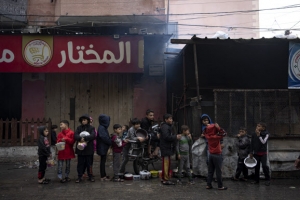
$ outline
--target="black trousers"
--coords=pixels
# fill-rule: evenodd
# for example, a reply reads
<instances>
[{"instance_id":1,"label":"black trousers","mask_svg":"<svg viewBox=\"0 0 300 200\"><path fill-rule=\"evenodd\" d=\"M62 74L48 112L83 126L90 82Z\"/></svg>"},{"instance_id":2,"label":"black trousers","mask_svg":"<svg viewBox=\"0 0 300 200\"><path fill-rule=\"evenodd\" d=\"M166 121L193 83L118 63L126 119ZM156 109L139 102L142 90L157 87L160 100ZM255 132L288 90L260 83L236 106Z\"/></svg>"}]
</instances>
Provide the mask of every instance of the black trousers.
<instances>
[{"instance_id":1,"label":"black trousers","mask_svg":"<svg viewBox=\"0 0 300 200\"><path fill-rule=\"evenodd\" d=\"M106 176L106 172L105 167L107 156L108 155L101 155L100 168L100 172L101 178L107 177Z\"/></svg>"},{"instance_id":2,"label":"black trousers","mask_svg":"<svg viewBox=\"0 0 300 200\"><path fill-rule=\"evenodd\" d=\"M223 187L222 176L222 163L223 161L222 154L210 154L209 156L208 171L207 186L212 186L212 182L214 171L216 171L216 175L218 184L218 188L222 188Z\"/></svg>"},{"instance_id":3,"label":"black trousers","mask_svg":"<svg viewBox=\"0 0 300 200\"><path fill-rule=\"evenodd\" d=\"M248 177L248 169L244 163L244 158L240 158L239 156L238 160L236 172L235 177L236 178L238 179L239 178L241 173L243 173L244 178L247 179Z\"/></svg>"},{"instance_id":4,"label":"black trousers","mask_svg":"<svg viewBox=\"0 0 300 200\"><path fill-rule=\"evenodd\" d=\"M82 178L83 174L85 171L86 169L88 174L88 175L91 179L92 175L91 170L90 171L92 164L92 159L93 155L78 155L78 159L77 168L78 178Z\"/></svg>"},{"instance_id":5,"label":"black trousers","mask_svg":"<svg viewBox=\"0 0 300 200\"><path fill-rule=\"evenodd\" d=\"M43 179L45 175L45 171L47 167L47 156L39 156L39 164L38 175L38 179Z\"/></svg>"},{"instance_id":6,"label":"black trousers","mask_svg":"<svg viewBox=\"0 0 300 200\"><path fill-rule=\"evenodd\" d=\"M263 174L264 172L265 178L265 179L269 181L270 179L269 166L267 166L267 154L261 156L259 155L254 154L254 157L257 161L257 165L255 167L255 176L254 178L256 182L259 182L260 165L261 164L262 164Z\"/></svg>"}]
</instances>

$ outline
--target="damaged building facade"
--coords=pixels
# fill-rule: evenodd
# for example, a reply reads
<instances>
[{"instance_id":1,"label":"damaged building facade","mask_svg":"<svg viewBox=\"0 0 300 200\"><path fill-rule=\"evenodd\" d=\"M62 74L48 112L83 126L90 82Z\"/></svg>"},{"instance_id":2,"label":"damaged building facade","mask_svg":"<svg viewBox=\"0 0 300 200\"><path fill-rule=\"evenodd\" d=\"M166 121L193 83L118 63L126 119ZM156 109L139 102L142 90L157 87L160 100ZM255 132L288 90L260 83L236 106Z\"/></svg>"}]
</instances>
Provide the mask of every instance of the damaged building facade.
<instances>
[{"instance_id":1,"label":"damaged building facade","mask_svg":"<svg viewBox=\"0 0 300 200\"><path fill-rule=\"evenodd\" d=\"M211 116L214 122L219 123L228 133L228 137L224 138L225 147L223 151L224 160L223 173L224 177L230 177L235 173L237 158L236 148L234 143L240 127L246 127L249 135L253 134L257 122L264 121L270 133L269 146L269 156L270 166L273 176L285 177L300 174L294 167L294 162L300 153L299 143L300 137L300 123L299 119L300 113L300 90L288 89L289 43L300 43L299 39L290 40L282 39L230 39L223 40L217 39L202 39L194 37L190 39L172 39L171 42L186 45L179 54L168 59L167 66L167 81L168 101L173 103L167 108L173 111L178 125L187 124L193 128L193 136L196 141L193 147L194 173L201 175L206 175L207 166L205 162L206 154L203 149L203 140L197 140L201 133L200 115L205 113Z\"/></svg>"}]
</instances>

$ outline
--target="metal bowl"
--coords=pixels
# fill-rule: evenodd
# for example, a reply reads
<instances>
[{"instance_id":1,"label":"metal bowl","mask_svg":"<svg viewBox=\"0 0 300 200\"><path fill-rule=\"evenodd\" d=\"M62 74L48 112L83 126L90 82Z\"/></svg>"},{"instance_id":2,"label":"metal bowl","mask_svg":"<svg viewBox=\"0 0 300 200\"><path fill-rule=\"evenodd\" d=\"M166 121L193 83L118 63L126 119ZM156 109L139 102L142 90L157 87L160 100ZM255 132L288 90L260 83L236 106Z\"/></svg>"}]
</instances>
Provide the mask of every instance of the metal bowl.
<instances>
[{"instance_id":1,"label":"metal bowl","mask_svg":"<svg viewBox=\"0 0 300 200\"><path fill-rule=\"evenodd\" d=\"M146 138L148 134L146 130L142 129L138 129L136 132L136 136L139 137Z\"/></svg>"}]
</instances>

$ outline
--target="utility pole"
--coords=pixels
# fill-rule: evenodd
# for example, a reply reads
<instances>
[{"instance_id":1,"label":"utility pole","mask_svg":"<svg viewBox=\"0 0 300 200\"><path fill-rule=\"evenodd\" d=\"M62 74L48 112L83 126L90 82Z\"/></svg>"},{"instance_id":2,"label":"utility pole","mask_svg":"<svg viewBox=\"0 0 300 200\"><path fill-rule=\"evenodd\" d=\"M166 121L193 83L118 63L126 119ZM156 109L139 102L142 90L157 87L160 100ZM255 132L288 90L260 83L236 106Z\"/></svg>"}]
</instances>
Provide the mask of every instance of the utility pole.
<instances>
[{"instance_id":1,"label":"utility pole","mask_svg":"<svg viewBox=\"0 0 300 200\"><path fill-rule=\"evenodd\" d=\"M169 18L170 4L170 0L168 0L168 1L167 5L168 3L167 8L167 18L166 29L166 33L169 34L168 31L169 22Z\"/></svg>"}]
</instances>

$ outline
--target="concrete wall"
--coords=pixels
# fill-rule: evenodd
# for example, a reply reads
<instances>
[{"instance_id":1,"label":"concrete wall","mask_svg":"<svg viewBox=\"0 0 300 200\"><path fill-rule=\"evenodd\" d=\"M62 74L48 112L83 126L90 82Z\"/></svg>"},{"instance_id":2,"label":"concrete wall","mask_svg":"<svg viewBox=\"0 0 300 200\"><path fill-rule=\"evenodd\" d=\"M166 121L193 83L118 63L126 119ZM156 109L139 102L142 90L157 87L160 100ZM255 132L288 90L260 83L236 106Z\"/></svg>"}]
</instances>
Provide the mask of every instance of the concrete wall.
<instances>
[{"instance_id":1,"label":"concrete wall","mask_svg":"<svg viewBox=\"0 0 300 200\"><path fill-rule=\"evenodd\" d=\"M60 12L61 15L89 16L93 16L95 15L102 16L125 15L131 15L136 14L134 15L162 14L158 12L157 13L156 8L164 8L164 1L158 0L135 0L131 1L121 0L103 0L99 1L91 0L57 0L55 4L60 4L61 9Z\"/></svg>"},{"instance_id":2,"label":"concrete wall","mask_svg":"<svg viewBox=\"0 0 300 200\"><path fill-rule=\"evenodd\" d=\"M178 22L178 38L191 38L195 34L199 37L210 37L214 35L218 31L222 31L228 33L230 38L255 38L259 37L259 31L255 31L247 29L232 29L228 30L228 28L219 26L246 27L259 27L259 17L258 12L254 12L243 14L216 14L219 12L228 12L246 10L254 10L259 9L259 0L251 1L233 1L231 2L227 0L210 1L204 0L192 1L184 2L181 0L171 0L169 9L170 11L170 22ZM196 13L217 13L215 14L194 14ZM182 15L176 15L178 14L184 14Z\"/></svg>"},{"instance_id":3,"label":"concrete wall","mask_svg":"<svg viewBox=\"0 0 300 200\"><path fill-rule=\"evenodd\" d=\"M0 162L25 162L34 161L38 160L38 154L37 156L38 148L37 146L16 146L14 147L0 147ZM55 153L55 148L53 147L51 147L52 156L54 159Z\"/></svg>"},{"instance_id":4,"label":"concrete wall","mask_svg":"<svg viewBox=\"0 0 300 200\"><path fill-rule=\"evenodd\" d=\"M37 0L39 1L33 0L28 0L27 14L28 16L28 25L31 26L51 26L55 25L55 17L54 19L55 13L55 3L51 3L51 1L49 0Z\"/></svg>"},{"instance_id":5,"label":"concrete wall","mask_svg":"<svg viewBox=\"0 0 300 200\"><path fill-rule=\"evenodd\" d=\"M269 149L269 155L268 153L270 170L274 177L281 177L292 176L299 173L294 166L294 162L298 157L300 153L300 149L297 140L291 140L285 141L271 138L268 143ZM235 173L237 165L237 158L238 160L237 152L237 148L234 144L236 138L230 137L224 137L224 144L225 146L222 153L223 157L223 168L222 166L223 177L232 177ZM207 176L206 153L204 149L206 145L203 139L200 139L195 142L193 146L193 171L196 175ZM255 171L249 170L249 175ZM283 174L282 172L290 172L289 174L287 173ZM262 169L261 170L261 174L263 174Z\"/></svg>"}]
</instances>

